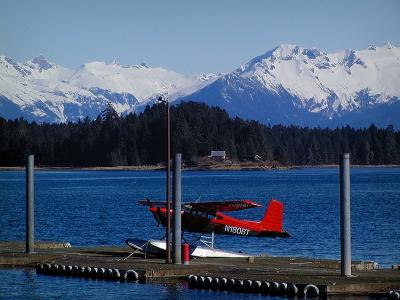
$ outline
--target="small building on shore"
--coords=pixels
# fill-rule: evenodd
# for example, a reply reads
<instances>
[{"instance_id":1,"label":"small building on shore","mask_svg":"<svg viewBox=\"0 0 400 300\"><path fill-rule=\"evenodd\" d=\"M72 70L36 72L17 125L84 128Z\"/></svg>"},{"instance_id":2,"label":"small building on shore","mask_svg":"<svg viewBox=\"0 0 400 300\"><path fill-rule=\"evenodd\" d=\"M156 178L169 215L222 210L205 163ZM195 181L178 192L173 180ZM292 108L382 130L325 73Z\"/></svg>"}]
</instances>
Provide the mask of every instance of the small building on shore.
<instances>
[{"instance_id":1,"label":"small building on shore","mask_svg":"<svg viewBox=\"0 0 400 300\"><path fill-rule=\"evenodd\" d=\"M226 151L211 151L211 155L209 156L211 159L220 160L225 160L226 158Z\"/></svg>"}]
</instances>

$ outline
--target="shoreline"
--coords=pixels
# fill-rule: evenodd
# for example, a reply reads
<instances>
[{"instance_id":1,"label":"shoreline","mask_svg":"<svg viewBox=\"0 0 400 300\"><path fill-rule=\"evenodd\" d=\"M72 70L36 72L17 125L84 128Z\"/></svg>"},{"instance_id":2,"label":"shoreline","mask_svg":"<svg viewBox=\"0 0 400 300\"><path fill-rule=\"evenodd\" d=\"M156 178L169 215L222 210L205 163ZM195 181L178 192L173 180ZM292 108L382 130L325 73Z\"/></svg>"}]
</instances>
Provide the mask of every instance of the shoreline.
<instances>
[{"instance_id":1,"label":"shoreline","mask_svg":"<svg viewBox=\"0 0 400 300\"><path fill-rule=\"evenodd\" d=\"M313 168L317 169L330 168L337 168L340 166L335 164L321 165L300 165L278 166L254 165L249 166L249 165L236 164L234 165L218 165L186 167L182 167L182 171L277 171L299 169L309 169ZM141 166L121 166L107 167L103 166L89 167L65 167L43 166L35 166L35 170L47 170L51 171L62 170L73 170L104 171L163 171L165 170L164 166L154 165L145 165ZM394 165L351 165L352 168L400 168L400 165ZM0 167L0 171L20 171L25 170L25 166L7 166L3 167Z\"/></svg>"}]
</instances>

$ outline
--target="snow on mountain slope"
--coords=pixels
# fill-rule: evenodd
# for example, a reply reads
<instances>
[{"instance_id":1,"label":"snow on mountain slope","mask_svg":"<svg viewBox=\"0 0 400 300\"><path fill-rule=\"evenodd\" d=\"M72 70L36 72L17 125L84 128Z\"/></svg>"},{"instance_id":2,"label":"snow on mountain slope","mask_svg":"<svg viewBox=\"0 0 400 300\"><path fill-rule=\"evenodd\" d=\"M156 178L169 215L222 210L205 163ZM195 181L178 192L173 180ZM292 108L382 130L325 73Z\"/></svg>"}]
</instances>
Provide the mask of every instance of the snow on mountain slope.
<instances>
[{"instance_id":1,"label":"snow on mountain slope","mask_svg":"<svg viewBox=\"0 0 400 300\"><path fill-rule=\"evenodd\" d=\"M332 54L327 54L315 48L307 49L292 45L282 45L270 52L251 61L243 67L235 71L243 78L251 77L259 81L266 89L277 92L282 88L299 99L299 105L313 112L325 112L332 113L341 110L352 110L362 107L357 98L357 93L365 91L371 96L376 98L375 103L385 103L395 96L400 97L400 86L396 83L400 74L400 49L388 44L382 47L371 47L367 50L360 51L348 50Z\"/></svg>"},{"instance_id":2,"label":"snow on mountain slope","mask_svg":"<svg viewBox=\"0 0 400 300\"><path fill-rule=\"evenodd\" d=\"M24 63L17 63L8 57L0 56L0 116L8 117L23 116L30 120L57 122L73 121L86 117L96 117L108 102L112 102L117 112L122 113L133 112L140 103L144 104L160 94L167 92L170 99L191 93L208 83L216 79L216 77L203 75L199 77L182 75L175 72L159 68L149 68L144 64L136 66L126 66L115 63L107 64L100 62L94 62L86 64L74 71L55 64L40 56Z\"/></svg>"},{"instance_id":3,"label":"snow on mountain slope","mask_svg":"<svg viewBox=\"0 0 400 300\"><path fill-rule=\"evenodd\" d=\"M316 48L307 49L292 45L282 45L264 54L253 59L233 72L222 77L217 81L189 96L184 99L194 99L225 107L231 114L249 118L255 118L263 122L279 122L305 125L310 124L316 125L323 124L323 119L334 119L354 111L369 109L369 115L373 116L371 110L374 106L393 103L400 99L400 86L397 81L400 76L400 49L388 44L381 47L370 46L367 50L358 51L347 50L332 54L328 54ZM374 121L369 119L365 123Z\"/></svg>"},{"instance_id":4,"label":"snow on mountain slope","mask_svg":"<svg viewBox=\"0 0 400 300\"><path fill-rule=\"evenodd\" d=\"M69 80L71 84L87 89L94 88L99 88L118 93L131 93L137 98L140 103L155 97L161 93L167 92L171 98L183 95L184 90L186 94L192 92L203 86L205 82L196 77L192 76L187 76L161 68L150 68L145 64L130 66L126 66L115 63L109 64L102 62L93 62L84 65L77 70Z\"/></svg>"},{"instance_id":5,"label":"snow on mountain slope","mask_svg":"<svg viewBox=\"0 0 400 300\"><path fill-rule=\"evenodd\" d=\"M86 115L88 109L93 108L95 103L89 103L95 98L91 92L73 86L63 81L73 73L70 70L60 67L46 61L41 57L27 62L23 64L18 64L9 58L1 56L0 59L0 94L2 101L0 101L0 108L1 116L3 111L2 107L6 103L8 107L13 104L20 109L19 114L27 118L52 122L56 121L63 122L69 120L66 110L72 110L76 115L70 119L76 120ZM15 113L9 112L12 116ZM83 103L87 106L83 108ZM76 109L71 108L76 105Z\"/></svg>"},{"instance_id":6,"label":"snow on mountain slope","mask_svg":"<svg viewBox=\"0 0 400 300\"><path fill-rule=\"evenodd\" d=\"M330 54L315 48L308 49L293 45L284 44L251 60L246 64L227 74L203 74L199 76L188 76L158 67L153 69L145 64L128 66L115 63L94 62L88 63L75 70L68 69L48 61L41 56L24 63L18 63L4 56L0 56L0 116L11 118L22 116L30 120L53 122L74 121L88 116L95 117L103 110L107 103L111 102L120 114L141 109L146 105L153 103L158 95L167 93L170 100L190 100L204 102L224 108L232 115L273 124L279 123L312 126L332 126L350 124L367 127L371 122L383 126L395 122L400 129L400 84L400 49L388 43L380 47L372 46L360 51L346 50Z\"/></svg>"}]
</instances>

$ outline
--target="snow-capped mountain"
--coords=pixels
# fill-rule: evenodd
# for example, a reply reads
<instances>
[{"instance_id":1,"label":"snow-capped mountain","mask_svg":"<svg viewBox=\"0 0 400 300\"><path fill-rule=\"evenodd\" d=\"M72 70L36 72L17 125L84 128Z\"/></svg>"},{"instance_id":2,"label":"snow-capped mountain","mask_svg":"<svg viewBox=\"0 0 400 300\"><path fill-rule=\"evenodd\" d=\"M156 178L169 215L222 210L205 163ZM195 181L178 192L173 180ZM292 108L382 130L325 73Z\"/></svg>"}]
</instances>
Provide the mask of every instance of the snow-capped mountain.
<instances>
[{"instance_id":1,"label":"snow-capped mountain","mask_svg":"<svg viewBox=\"0 0 400 300\"><path fill-rule=\"evenodd\" d=\"M158 95L166 93L171 100L192 93L218 77L213 75L187 76L161 68L151 68L144 64L132 66L121 65L115 62L108 64L101 62L94 62L88 63L75 70L65 68L48 61L41 56L24 63L17 63L8 57L0 56L0 116L8 118L14 118L22 116L29 120L52 122L76 121L87 116L96 117L105 107L108 102L112 103L117 112L124 113L132 111L150 101Z\"/></svg>"},{"instance_id":2,"label":"snow-capped mountain","mask_svg":"<svg viewBox=\"0 0 400 300\"><path fill-rule=\"evenodd\" d=\"M178 101L189 100L203 102L225 108L231 115L273 124L291 124L311 126L335 126L340 125L367 126L373 123L379 126L393 125L400 129L400 49L388 44L378 47L372 46L360 51L349 50L328 54L316 48L308 49L293 45L282 45L262 55L255 58L228 74L203 74L199 76L188 76L161 68L152 68L143 63L139 65L129 66L116 63L92 62L84 65L75 70L68 69L48 61L42 56L23 63L17 63L8 57L0 56L0 117L13 118L22 116L29 120L56 122L74 121L87 116L96 117L110 101L120 114L141 109L147 104L152 103L158 95L168 93L169 99Z\"/></svg>"},{"instance_id":3,"label":"snow-capped mountain","mask_svg":"<svg viewBox=\"0 0 400 300\"><path fill-rule=\"evenodd\" d=\"M110 91L116 93L131 93L141 103L153 98L162 93L167 92L172 99L187 94L196 90L212 78L204 78L204 76L197 77L193 76L187 76L168 70L161 68L150 68L144 63L132 66L125 65L121 65L115 62L111 64L106 64L102 62L93 62L84 65L75 72L69 80L72 85L86 89L100 89Z\"/></svg>"},{"instance_id":4,"label":"snow-capped mountain","mask_svg":"<svg viewBox=\"0 0 400 300\"><path fill-rule=\"evenodd\" d=\"M232 115L238 115L245 118L259 120L265 123L275 124L280 123L287 124L332 126L349 124L356 126L367 126L372 123L382 126L393 124L400 128L400 49L388 44L381 47L371 46L366 50L359 51L347 50L331 54L327 54L316 48L307 49L292 45L282 45L262 55L257 57L230 73L183 99L191 99L223 107Z\"/></svg>"}]
</instances>

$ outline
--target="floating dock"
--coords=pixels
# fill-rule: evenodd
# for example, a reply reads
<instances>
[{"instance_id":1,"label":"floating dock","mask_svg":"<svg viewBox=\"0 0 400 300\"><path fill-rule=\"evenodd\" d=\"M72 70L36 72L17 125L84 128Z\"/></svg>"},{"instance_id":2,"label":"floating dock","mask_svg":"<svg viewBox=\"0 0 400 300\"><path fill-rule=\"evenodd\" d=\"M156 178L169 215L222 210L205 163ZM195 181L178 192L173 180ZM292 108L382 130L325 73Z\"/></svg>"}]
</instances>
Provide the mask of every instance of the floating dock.
<instances>
[{"instance_id":1,"label":"floating dock","mask_svg":"<svg viewBox=\"0 0 400 300\"><path fill-rule=\"evenodd\" d=\"M37 273L64 276L88 277L98 280L125 280L129 281L186 280L190 288L222 290L257 293L275 295L305 297L325 297L331 295L368 295L382 298L398 299L400 287L400 270L395 266L391 269L380 269L375 262L352 262L352 277L345 278L340 276L340 262L335 260L315 259L292 257L271 257L227 258L211 258L191 260L189 265L182 265L166 264L163 259L151 258L145 258L141 255L133 255L127 258L131 254L130 247L72 247L67 243L35 242L35 254L25 254L23 242L0 242L0 267L31 267L36 268Z\"/></svg>"}]
</instances>

